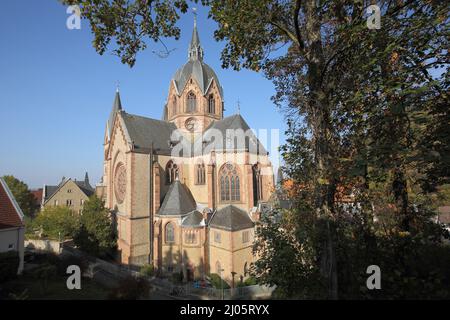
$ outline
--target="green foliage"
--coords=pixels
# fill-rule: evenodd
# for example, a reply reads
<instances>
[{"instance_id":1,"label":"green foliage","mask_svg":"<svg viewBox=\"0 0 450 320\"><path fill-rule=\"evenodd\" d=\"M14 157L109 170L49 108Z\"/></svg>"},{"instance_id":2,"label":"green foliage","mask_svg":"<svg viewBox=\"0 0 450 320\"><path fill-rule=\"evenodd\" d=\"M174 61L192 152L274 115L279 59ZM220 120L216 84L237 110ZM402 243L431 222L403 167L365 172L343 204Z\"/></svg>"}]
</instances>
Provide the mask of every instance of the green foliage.
<instances>
[{"instance_id":1,"label":"green foliage","mask_svg":"<svg viewBox=\"0 0 450 320\"><path fill-rule=\"evenodd\" d=\"M80 5L81 9L81 16L89 21L94 38L93 45L96 51L101 55L105 53L109 47L113 47L112 53L121 58L122 63L127 64L132 67L135 64L137 52L147 49L147 41L150 40L162 43L163 49L157 54L164 57L168 55L170 51L161 41L161 39L171 37L179 40L180 34L180 30L176 25L180 13L186 13L188 6L186 0L167 1L163 0L141 1L71 0L60 0L64 5ZM110 42L115 38L115 44L111 46Z\"/></svg>"},{"instance_id":2,"label":"green foliage","mask_svg":"<svg viewBox=\"0 0 450 320\"><path fill-rule=\"evenodd\" d=\"M151 277L155 275L155 270L153 265L147 264L140 268L140 274L143 274L141 275Z\"/></svg>"},{"instance_id":3,"label":"green foliage","mask_svg":"<svg viewBox=\"0 0 450 320\"><path fill-rule=\"evenodd\" d=\"M448 7L446 1L378 1L381 13L381 30L367 29L365 2L254 0L232 1L206 0L201 2L210 7L210 17L218 23L215 39L226 43L221 56L223 67L244 68L263 72L275 85L274 103L285 112L288 122L287 142L282 151L286 166L286 176L292 181L295 209L285 212L274 212L281 220L270 218L260 225L255 251L260 258L251 271L260 284L277 284L276 296L280 297L323 298L351 298L448 297L448 274L440 267L447 259L441 240L445 233L430 221L444 185L449 183L450 162L448 78ZM165 36L179 37L179 31L175 26L179 12L186 12L186 1L114 2L78 0L68 2L82 4L83 17L89 19L95 37L94 46L102 54L114 36L119 48L114 52L132 67L137 52L145 48L142 38L149 37L157 41L160 30L165 30ZM365 291L364 271L369 264L378 264L387 275L386 288L377 293ZM431 260L427 265L420 259L425 256ZM427 253L441 254L434 260ZM149 14L149 8L155 9L155 15Z\"/></svg>"},{"instance_id":4,"label":"green foliage","mask_svg":"<svg viewBox=\"0 0 450 320\"><path fill-rule=\"evenodd\" d=\"M117 300L134 300L143 299L148 297L150 288L149 284L146 279L139 277L137 278L130 276L122 280L121 280L118 287L113 289L109 295L108 299Z\"/></svg>"},{"instance_id":5,"label":"green foliage","mask_svg":"<svg viewBox=\"0 0 450 320\"><path fill-rule=\"evenodd\" d=\"M10 252L6 252L0 253L0 283L16 278L20 262L20 258L18 252L16 251L8 251Z\"/></svg>"},{"instance_id":6,"label":"green foliage","mask_svg":"<svg viewBox=\"0 0 450 320\"><path fill-rule=\"evenodd\" d=\"M248 278L243 281L245 282L243 282L245 286L250 286L257 285L257 280L253 277L252 276L248 277Z\"/></svg>"},{"instance_id":7,"label":"green foliage","mask_svg":"<svg viewBox=\"0 0 450 320\"><path fill-rule=\"evenodd\" d=\"M33 235L37 233L41 233L41 237L57 240L61 239L62 240L73 237L74 234L78 227L79 219L68 207L58 206L47 207L43 210L26 226L28 234Z\"/></svg>"},{"instance_id":8,"label":"green foliage","mask_svg":"<svg viewBox=\"0 0 450 320\"><path fill-rule=\"evenodd\" d=\"M181 284L182 283L184 279L184 275L182 271L178 271L180 272L176 272L172 273L171 278L172 282L177 284Z\"/></svg>"},{"instance_id":9,"label":"green foliage","mask_svg":"<svg viewBox=\"0 0 450 320\"><path fill-rule=\"evenodd\" d=\"M35 199L33 195L30 191L27 185L23 182L11 175L2 176L11 191L14 197L25 216L32 217L35 213L40 205L35 203Z\"/></svg>"},{"instance_id":10,"label":"green foliage","mask_svg":"<svg viewBox=\"0 0 450 320\"><path fill-rule=\"evenodd\" d=\"M95 256L104 257L112 253L116 246L116 234L109 214L102 201L94 195L90 197L90 199L84 203L83 210L80 220L80 225L74 236L74 242L82 251Z\"/></svg>"},{"instance_id":11,"label":"green foliage","mask_svg":"<svg viewBox=\"0 0 450 320\"><path fill-rule=\"evenodd\" d=\"M214 288L219 289L229 289L230 287L226 281L221 278L218 274L212 273L214 274L210 274L210 278L211 284Z\"/></svg>"}]
</instances>

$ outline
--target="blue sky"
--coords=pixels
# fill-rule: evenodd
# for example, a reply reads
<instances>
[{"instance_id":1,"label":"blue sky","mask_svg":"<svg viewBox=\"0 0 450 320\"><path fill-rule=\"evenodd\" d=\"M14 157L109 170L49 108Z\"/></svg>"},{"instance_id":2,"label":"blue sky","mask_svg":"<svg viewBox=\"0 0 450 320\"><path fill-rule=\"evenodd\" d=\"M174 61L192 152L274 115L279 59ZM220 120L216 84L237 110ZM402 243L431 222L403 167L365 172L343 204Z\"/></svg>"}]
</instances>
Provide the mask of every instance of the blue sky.
<instances>
[{"instance_id":1,"label":"blue sky","mask_svg":"<svg viewBox=\"0 0 450 320\"><path fill-rule=\"evenodd\" d=\"M67 9L56 0L26 1L3 1L0 13L0 39L2 43L0 53L0 175L13 174L33 188L59 182L62 176L83 179L85 170L89 172L92 183L98 182L102 171L102 146L105 124L112 105L117 81L119 81L123 107L126 112L160 119L168 91L170 80L176 70L186 62L188 45L193 28L193 14L182 15L179 25L183 31L180 41L165 41L169 49L175 49L168 58L161 58L150 51L163 49L159 44L149 43L149 49L139 54L136 64L132 69L122 64L118 58L106 52L102 57L96 53L91 44L93 38L88 24L84 19L81 23L81 30L66 29ZM205 53L205 60L217 73L225 94L225 116L236 113L238 99L241 106L241 114L253 129L279 129L282 136L286 126L282 116L269 99L274 93L274 86L260 74L245 70L239 72L221 69L220 53L224 44L213 41L215 22L207 19L206 9L198 8L198 24L200 37Z\"/></svg>"}]
</instances>

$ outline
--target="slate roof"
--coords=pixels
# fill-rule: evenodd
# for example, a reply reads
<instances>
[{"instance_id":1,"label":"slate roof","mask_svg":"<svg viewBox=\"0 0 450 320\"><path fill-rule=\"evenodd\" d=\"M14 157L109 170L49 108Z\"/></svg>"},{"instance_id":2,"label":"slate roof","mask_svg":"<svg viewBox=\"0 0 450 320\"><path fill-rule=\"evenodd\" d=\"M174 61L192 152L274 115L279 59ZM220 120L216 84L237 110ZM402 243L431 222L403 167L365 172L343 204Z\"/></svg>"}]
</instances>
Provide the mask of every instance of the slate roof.
<instances>
[{"instance_id":1,"label":"slate roof","mask_svg":"<svg viewBox=\"0 0 450 320\"><path fill-rule=\"evenodd\" d=\"M254 227L254 223L251 219L248 213L241 209L233 205L229 205L215 212L210 221L209 226L213 228L221 229L229 231L237 231Z\"/></svg>"},{"instance_id":2,"label":"slate roof","mask_svg":"<svg viewBox=\"0 0 450 320\"><path fill-rule=\"evenodd\" d=\"M122 110L122 106L119 92L117 89L116 92L115 97L112 109L107 123L108 131L108 136L110 139L112 131L114 122L114 120L115 116L118 111Z\"/></svg>"},{"instance_id":3,"label":"slate roof","mask_svg":"<svg viewBox=\"0 0 450 320\"><path fill-rule=\"evenodd\" d=\"M172 79L179 94L181 94L187 82L191 77L195 79L199 85L200 88L203 95L207 93L208 89L214 79L219 90L221 96L223 99L223 90L216 74L212 68L203 62L203 51L195 22L190 44L188 50L189 61L176 72Z\"/></svg>"},{"instance_id":4,"label":"slate roof","mask_svg":"<svg viewBox=\"0 0 450 320\"><path fill-rule=\"evenodd\" d=\"M198 146L208 149L223 150L221 149L232 150L238 150L244 148L253 154L267 155L267 151L261 143L240 114L236 114L217 121L213 121L209 127L205 131L202 137L204 144L196 143L195 146L196 147L195 151L198 155ZM231 135L240 133L235 131L240 129L246 134L244 142L240 140L245 137L239 138L237 138ZM219 131L223 139L219 140L216 140L215 136ZM227 130L231 130L231 132L227 132Z\"/></svg>"},{"instance_id":5,"label":"slate roof","mask_svg":"<svg viewBox=\"0 0 450 320\"><path fill-rule=\"evenodd\" d=\"M158 215L172 215L176 216L188 214L196 209L196 204L194 199L188 190L179 180L175 180L171 185L165 196L162 204L158 212Z\"/></svg>"},{"instance_id":6,"label":"slate roof","mask_svg":"<svg viewBox=\"0 0 450 320\"><path fill-rule=\"evenodd\" d=\"M87 183L84 181L74 181L84 194L89 197L90 196L95 192L94 188L88 183Z\"/></svg>"},{"instance_id":7,"label":"slate roof","mask_svg":"<svg viewBox=\"0 0 450 320\"><path fill-rule=\"evenodd\" d=\"M0 230L5 229L12 228L23 227L23 215L22 211L19 206L4 180L0 177Z\"/></svg>"},{"instance_id":8,"label":"slate roof","mask_svg":"<svg viewBox=\"0 0 450 320\"><path fill-rule=\"evenodd\" d=\"M223 97L223 90L216 74L212 68L201 60L190 60L184 65L179 69L178 69L173 77L178 93L181 94L185 87L187 82L192 76L197 82L203 95L207 93L208 89L214 79L218 88L221 96Z\"/></svg>"},{"instance_id":9,"label":"slate roof","mask_svg":"<svg viewBox=\"0 0 450 320\"><path fill-rule=\"evenodd\" d=\"M169 142L172 132L177 129L174 123L144 117L121 112L122 117L131 140L134 144L135 151L149 152L153 143L153 147L156 153L161 154L170 154Z\"/></svg>"},{"instance_id":10,"label":"slate roof","mask_svg":"<svg viewBox=\"0 0 450 320\"><path fill-rule=\"evenodd\" d=\"M58 190L59 186L60 185L45 185L44 188L44 202L48 199Z\"/></svg>"},{"instance_id":11,"label":"slate roof","mask_svg":"<svg viewBox=\"0 0 450 320\"><path fill-rule=\"evenodd\" d=\"M202 213L197 210L195 210L187 215L182 221L181 226L184 227L200 227L205 226L201 223L203 222L203 217Z\"/></svg>"}]
</instances>

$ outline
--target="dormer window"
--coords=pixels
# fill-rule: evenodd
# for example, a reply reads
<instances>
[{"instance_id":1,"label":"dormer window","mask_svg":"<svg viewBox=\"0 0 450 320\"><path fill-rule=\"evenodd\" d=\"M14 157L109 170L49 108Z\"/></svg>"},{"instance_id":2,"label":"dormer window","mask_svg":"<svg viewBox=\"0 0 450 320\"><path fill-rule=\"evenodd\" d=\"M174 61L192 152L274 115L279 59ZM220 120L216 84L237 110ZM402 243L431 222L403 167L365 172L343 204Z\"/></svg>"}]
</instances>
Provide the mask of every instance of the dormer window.
<instances>
[{"instance_id":1,"label":"dormer window","mask_svg":"<svg viewBox=\"0 0 450 320\"><path fill-rule=\"evenodd\" d=\"M213 114L215 114L215 100L213 95L210 95L208 101L208 113Z\"/></svg>"},{"instance_id":2,"label":"dormer window","mask_svg":"<svg viewBox=\"0 0 450 320\"><path fill-rule=\"evenodd\" d=\"M189 92L187 98L187 111L188 113L192 113L196 112L196 97L194 93L193 92Z\"/></svg>"}]
</instances>

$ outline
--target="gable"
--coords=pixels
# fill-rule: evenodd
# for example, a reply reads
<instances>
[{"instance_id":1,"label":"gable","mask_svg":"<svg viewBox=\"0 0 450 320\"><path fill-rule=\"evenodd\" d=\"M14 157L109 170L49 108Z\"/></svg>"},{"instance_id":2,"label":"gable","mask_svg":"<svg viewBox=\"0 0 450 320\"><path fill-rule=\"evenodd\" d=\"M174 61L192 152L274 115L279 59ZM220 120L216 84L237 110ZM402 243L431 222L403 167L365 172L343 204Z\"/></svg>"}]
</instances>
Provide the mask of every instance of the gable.
<instances>
[{"instance_id":1,"label":"gable","mask_svg":"<svg viewBox=\"0 0 450 320\"><path fill-rule=\"evenodd\" d=\"M4 180L0 177L0 230L3 229L22 227L23 225L23 213L15 199Z\"/></svg>"},{"instance_id":2,"label":"gable","mask_svg":"<svg viewBox=\"0 0 450 320\"><path fill-rule=\"evenodd\" d=\"M94 190L87 186L83 186L84 182L78 181L73 181L72 179L68 179L58 187L58 189L45 201L44 205L51 202L51 200L58 197L62 197L67 198L69 193L71 197L78 196L87 200L93 193L94 195ZM72 192L68 192L69 189Z\"/></svg>"},{"instance_id":3,"label":"gable","mask_svg":"<svg viewBox=\"0 0 450 320\"><path fill-rule=\"evenodd\" d=\"M114 145L122 144L126 146L126 152L132 148L131 143L133 140L129 138L129 134L128 134L126 126L123 120L123 115L127 113L123 112L118 113L115 118L114 123L111 134L111 139L108 147L106 151L108 156L106 158L110 159L112 156Z\"/></svg>"}]
</instances>

